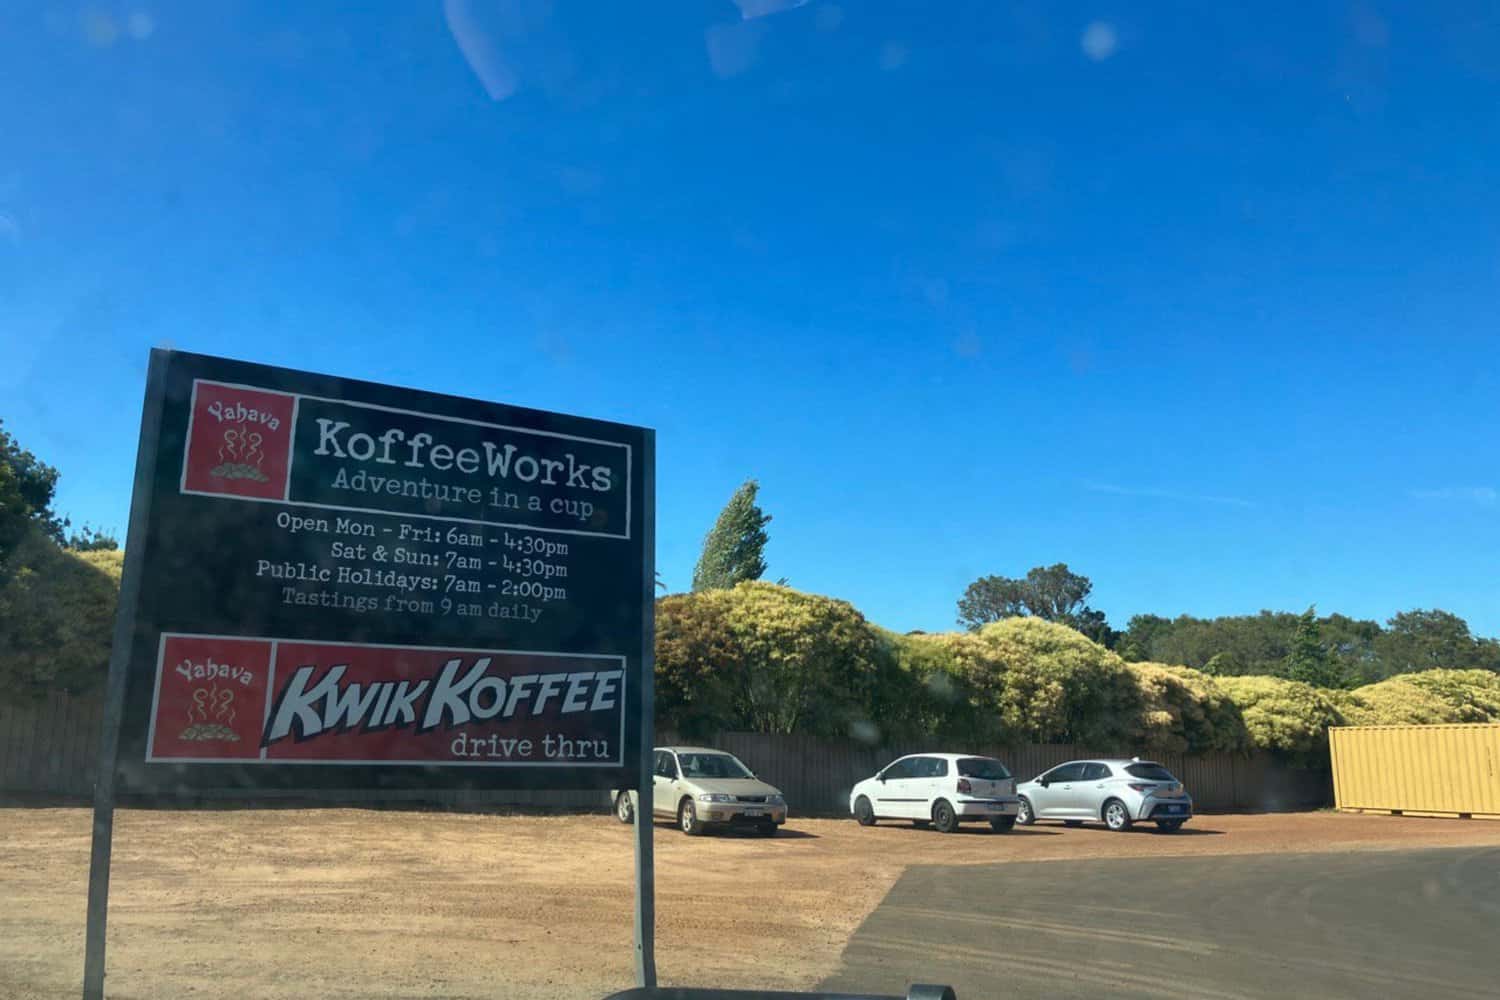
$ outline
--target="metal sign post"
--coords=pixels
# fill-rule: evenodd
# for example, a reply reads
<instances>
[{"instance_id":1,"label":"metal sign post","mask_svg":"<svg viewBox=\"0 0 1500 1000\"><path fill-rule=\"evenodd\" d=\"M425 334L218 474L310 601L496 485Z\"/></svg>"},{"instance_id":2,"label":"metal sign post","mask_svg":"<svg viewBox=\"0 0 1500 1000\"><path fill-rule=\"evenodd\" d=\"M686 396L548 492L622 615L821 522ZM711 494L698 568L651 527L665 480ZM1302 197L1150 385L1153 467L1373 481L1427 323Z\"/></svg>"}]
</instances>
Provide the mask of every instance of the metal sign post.
<instances>
[{"instance_id":1,"label":"metal sign post","mask_svg":"<svg viewBox=\"0 0 1500 1000\"><path fill-rule=\"evenodd\" d=\"M654 813L653 746L655 741L654 722L654 672L655 526L653 517L643 521L644 544L643 583L647 595L644 606L645 620L642 637L641 702L637 796L634 827L636 882L635 941L637 983L639 987L654 988L657 984L654 942L655 895L654 876ZM642 476L647 494L647 509L654 512L654 449L648 455L642 469Z\"/></svg>"},{"instance_id":2,"label":"metal sign post","mask_svg":"<svg viewBox=\"0 0 1500 1000\"><path fill-rule=\"evenodd\" d=\"M102 999L113 814L117 791L167 799L214 791L381 789L638 789L636 959L638 981L654 984L654 906L650 800L654 632L654 433L645 428L174 351L152 351L109 678L95 806L84 977L85 1000Z\"/></svg>"}]
</instances>

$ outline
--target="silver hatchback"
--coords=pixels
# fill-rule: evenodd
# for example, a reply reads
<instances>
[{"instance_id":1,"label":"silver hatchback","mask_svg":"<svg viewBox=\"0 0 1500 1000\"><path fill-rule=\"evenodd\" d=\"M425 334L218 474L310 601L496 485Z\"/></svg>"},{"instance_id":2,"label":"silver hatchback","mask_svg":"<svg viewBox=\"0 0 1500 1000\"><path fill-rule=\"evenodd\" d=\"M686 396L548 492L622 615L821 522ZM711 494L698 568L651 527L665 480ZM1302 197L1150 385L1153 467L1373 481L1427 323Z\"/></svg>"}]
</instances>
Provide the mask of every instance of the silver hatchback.
<instances>
[{"instance_id":1,"label":"silver hatchback","mask_svg":"<svg viewBox=\"0 0 1500 1000\"><path fill-rule=\"evenodd\" d=\"M1160 763L1134 758L1075 761L1062 764L1017 787L1020 802L1017 823L1027 826L1039 819L1061 820L1068 825L1079 825L1087 821L1104 822L1111 830L1125 831L1138 821L1154 822L1161 831L1175 832L1192 816L1193 802L1179 780Z\"/></svg>"}]
</instances>

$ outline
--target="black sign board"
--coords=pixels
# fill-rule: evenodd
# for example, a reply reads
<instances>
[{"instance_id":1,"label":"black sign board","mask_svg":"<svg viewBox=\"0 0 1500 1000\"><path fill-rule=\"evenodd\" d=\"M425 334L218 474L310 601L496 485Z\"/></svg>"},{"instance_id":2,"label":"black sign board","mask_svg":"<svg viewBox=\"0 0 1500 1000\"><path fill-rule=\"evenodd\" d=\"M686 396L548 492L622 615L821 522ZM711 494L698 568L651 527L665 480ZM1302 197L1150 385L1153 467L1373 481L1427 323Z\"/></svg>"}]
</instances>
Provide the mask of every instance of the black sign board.
<instances>
[{"instance_id":1,"label":"black sign board","mask_svg":"<svg viewBox=\"0 0 1500 1000\"><path fill-rule=\"evenodd\" d=\"M207 788L432 787L630 788L638 785L643 662L647 662L653 575L648 546L653 530L653 434L642 428L178 352L156 351L153 357L143 443L127 561L138 561L128 663L124 679L117 776L122 790L161 793Z\"/></svg>"}]
</instances>

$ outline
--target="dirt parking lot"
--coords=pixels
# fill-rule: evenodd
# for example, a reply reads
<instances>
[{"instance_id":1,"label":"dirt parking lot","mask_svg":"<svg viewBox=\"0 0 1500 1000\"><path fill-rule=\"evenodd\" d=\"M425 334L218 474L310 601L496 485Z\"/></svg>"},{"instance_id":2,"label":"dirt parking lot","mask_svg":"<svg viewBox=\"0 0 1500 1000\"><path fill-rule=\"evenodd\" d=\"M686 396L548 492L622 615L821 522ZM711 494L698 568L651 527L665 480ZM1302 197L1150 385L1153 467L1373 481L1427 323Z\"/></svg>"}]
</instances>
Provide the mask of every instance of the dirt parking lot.
<instances>
[{"instance_id":1,"label":"dirt parking lot","mask_svg":"<svg viewBox=\"0 0 1500 1000\"><path fill-rule=\"evenodd\" d=\"M632 852L630 830L605 816L518 817L349 810L126 811L117 814L107 989L111 997L533 997L598 999L631 983ZM1200 816L1178 835L1042 825L1003 835L968 827L951 837L890 823L866 830L847 820L796 820L774 841L730 834L690 840L666 825L657 827L658 953L662 981L667 984L806 989L837 975L851 935L909 867L1074 859L1338 852L1500 845L1500 823L1309 813L1288 815ZM80 984L90 819L86 809L0 809L0 997L74 997Z\"/></svg>"}]
</instances>

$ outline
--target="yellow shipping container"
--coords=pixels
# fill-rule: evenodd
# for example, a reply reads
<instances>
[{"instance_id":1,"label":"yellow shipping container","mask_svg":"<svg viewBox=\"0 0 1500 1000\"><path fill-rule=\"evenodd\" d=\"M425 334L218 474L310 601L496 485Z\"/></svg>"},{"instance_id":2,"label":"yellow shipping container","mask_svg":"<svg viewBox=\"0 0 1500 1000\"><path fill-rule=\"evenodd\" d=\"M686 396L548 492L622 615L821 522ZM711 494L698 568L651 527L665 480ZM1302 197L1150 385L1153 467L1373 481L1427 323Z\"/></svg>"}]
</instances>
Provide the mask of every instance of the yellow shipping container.
<instances>
[{"instance_id":1,"label":"yellow shipping container","mask_svg":"<svg viewBox=\"0 0 1500 1000\"><path fill-rule=\"evenodd\" d=\"M1336 807L1346 811L1377 811L1404 814L1500 818L1500 724L1336 727L1329 730Z\"/></svg>"}]
</instances>

